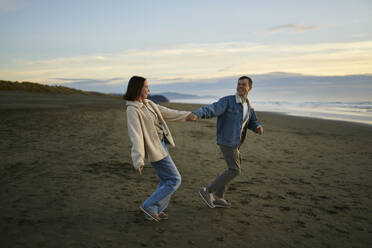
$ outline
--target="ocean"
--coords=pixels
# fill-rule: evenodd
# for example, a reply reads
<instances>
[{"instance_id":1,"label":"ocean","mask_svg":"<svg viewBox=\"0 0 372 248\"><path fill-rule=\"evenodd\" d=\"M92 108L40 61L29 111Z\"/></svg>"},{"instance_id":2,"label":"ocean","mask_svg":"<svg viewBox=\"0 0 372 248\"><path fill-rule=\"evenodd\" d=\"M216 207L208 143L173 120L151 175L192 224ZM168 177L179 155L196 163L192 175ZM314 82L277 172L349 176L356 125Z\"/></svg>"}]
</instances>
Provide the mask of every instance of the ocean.
<instances>
[{"instance_id":1,"label":"ocean","mask_svg":"<svg viewBox=\"0 0 372 248\"><path fill-rule=\"evenodd\" d=\"M256 111L261 111L276 112L291 115L325 119L336 120L360 123L372 125L372 102L319 102L300 102L278 101L252 101L252 104ZM173 100L172 102L204 104L210 104L218 100L218 98L209 97L211 98L185 99L181 99Z\"/></svg>"}]
</instances>

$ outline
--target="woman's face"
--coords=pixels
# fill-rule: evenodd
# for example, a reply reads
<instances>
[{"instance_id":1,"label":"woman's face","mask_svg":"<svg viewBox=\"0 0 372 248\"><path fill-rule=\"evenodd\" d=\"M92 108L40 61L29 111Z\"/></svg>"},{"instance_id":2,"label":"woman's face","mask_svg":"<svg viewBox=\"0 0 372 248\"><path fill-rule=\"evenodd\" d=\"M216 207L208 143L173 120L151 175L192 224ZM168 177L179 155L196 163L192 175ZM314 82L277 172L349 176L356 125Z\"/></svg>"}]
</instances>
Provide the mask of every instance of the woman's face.
<instances>
[{"instance_id":1,"label":"woman's face","mask_svg":"<svg viewBox=\"0 0 372 248\"><path fill-rule=\"evenodd\" d=\"M150 91L148 87L147 79L146 81L145 79L144 84L142 88L141 93L139 97L139 101L141 102L145 99L147 98L148 94Z\"/></svg>"}]
</instances>

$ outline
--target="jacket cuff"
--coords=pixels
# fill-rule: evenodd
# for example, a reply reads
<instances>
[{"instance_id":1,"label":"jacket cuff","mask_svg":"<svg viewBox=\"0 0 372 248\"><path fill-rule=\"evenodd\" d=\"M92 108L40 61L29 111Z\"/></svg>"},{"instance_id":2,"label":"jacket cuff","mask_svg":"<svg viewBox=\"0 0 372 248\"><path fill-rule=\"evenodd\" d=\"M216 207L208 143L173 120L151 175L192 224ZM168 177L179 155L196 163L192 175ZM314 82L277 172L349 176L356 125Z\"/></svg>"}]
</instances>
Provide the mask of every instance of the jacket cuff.
<instances>
[{"instance_id":1,"label":"jacket cuff","mask_svg":"<svg viewBox=\"0 0 372 248\"><path fill-rule=\"evenodd\" d=\"M202 115L200 112L202 112L200 110L197 110L192 112L193 113L200 119Z\"/></svg>"}]
</instances>

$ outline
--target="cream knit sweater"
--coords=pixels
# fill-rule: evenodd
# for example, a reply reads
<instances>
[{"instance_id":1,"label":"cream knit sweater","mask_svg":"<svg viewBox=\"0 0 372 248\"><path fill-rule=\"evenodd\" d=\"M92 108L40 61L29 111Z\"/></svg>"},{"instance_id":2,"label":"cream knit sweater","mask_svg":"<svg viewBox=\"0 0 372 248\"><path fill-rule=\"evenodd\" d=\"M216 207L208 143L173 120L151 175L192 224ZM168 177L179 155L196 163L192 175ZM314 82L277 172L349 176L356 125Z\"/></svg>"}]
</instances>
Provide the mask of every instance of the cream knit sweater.
<instances>
[{"instance_id":1,"label":"cream knit sweater","mask_svg":"<svg viewBox=\"0 0 372 248\"><path fill-rule=\"evenodd\" d=\"M126 112L128 132L132 145L131 154L133 165L136 169L143 165L146 155L151 162L155 162L163 159L168 155L162 144L152 119L148 115L148 111L144 111L145 106L146 107L158 116L159 121L163 127L164 135L171 145L175 147L175 144L169 129L165 121L185 121L186 117L191 113L187 111L181 111L170 109L160 105L156 104L150 100L146 99L142 103L137 101L126 101L127 108Z\"/></svg>"}]
</instances>

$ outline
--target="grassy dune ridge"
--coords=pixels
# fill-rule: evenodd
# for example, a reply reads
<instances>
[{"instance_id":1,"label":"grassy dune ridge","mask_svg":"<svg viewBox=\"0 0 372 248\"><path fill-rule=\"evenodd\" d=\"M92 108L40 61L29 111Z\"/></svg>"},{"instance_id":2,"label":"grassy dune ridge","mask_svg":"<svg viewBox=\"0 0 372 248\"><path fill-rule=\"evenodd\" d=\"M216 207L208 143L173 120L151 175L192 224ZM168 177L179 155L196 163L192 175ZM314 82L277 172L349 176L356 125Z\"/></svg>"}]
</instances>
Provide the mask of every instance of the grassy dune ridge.
<instances>
[{"instance_id":1,"label":"grassy dune ridge","mask_svg":"<svg viewBox=\"0 0 372 248\"><path fill-rule=\"evenodd\" d=\"M68 95L75 94L79 94L91 96L103 96L119 98L121 96L118 96L107 94L96 92L90 92L76 89L58 85L56 86L43 85L43 84L36 83L24 81L25 82L21 82L15 81L17 82L10 81L0 80L0 91L16 91L35 92L40 93L63 94Z\"/></svg>"}]
</instances>

